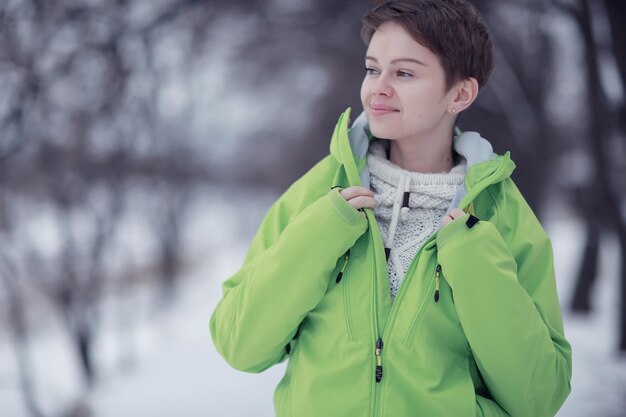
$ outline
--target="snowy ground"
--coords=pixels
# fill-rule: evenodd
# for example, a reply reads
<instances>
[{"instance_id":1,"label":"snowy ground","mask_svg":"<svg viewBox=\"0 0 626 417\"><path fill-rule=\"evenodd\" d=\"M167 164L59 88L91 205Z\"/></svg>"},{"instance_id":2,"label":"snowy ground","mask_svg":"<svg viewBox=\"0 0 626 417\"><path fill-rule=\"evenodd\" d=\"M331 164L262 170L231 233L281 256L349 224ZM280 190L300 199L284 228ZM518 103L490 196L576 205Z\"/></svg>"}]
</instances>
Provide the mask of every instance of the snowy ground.
<instances>
[{"instance_id":1,"label":"snowy ground","mask_svg":"<svg viewBox=\"0 0 626 417\"><path fill-rule=\"evenodd\" d=\"M579 417L588 416L621 417L626 416L626 356L618 357L614 351L617 345L619 284L617 275L619 260L617 241L610 235L602 240L601 268L599 281L593 297L594 313L588 317L575 316L570 313L564 312L565 335L572 345L573 364L572 392L558 414L559 417ZM557 283L563 311L571 297L574 275L579 262L583 235L578 224L569 219L549 216L545 221L547 230L552 239L554 249ZM558 209L551 212L558 213Z\"/></svg>"},{"instance_id":2,"label":"snowy ground","mask_svg":"<svg viewBox=\"0 0 626 417\"><path fill-rule=\"evenodd\" d=\"M95 417L207 417L269 417L273 415L272 401L273 389L284 373L285 362L257 375L242 373L229 368L216 352L211 342L208 327L209 318L221 294L221 282L239 268L250 240L250 231L238 235L222 228L217 232L209 218L199 222L210 241L202 263L185 281L180 290L179 301L168 310L146 314L130 328L120 334L118 322L110 322L99 343L100 363L104 369L98 384L85 398ZM617 325L616 308L618 289L616 272L619 261L615 241L609 238L603 241L604 247L600 285L594 296L596 311L592 316L582 318L565 315L566 337L572 342L574 355L573 391L558 416L565 417L601 416L606 417L626 416L626 359L617 359L614 352ZM53 410L79 390L73 367L67 353L68 347L61 337L51 331L34 344L32 351L38 368L47 370L38 379L38 389L47 410ZM567 216L549 216L545 223L554 245L560 298L563 306L570 296L573 273L578 263L582 234L577 224ZM0 417L26 417L18 387L12 352L0 330ZM214 198L210 212L217 218L231 214L230 227L236 229L238 217L232 206L233 199ZM248 222L257 225L273 197L265 195L258 205L259 210ZM127 302L142 303L141 296L137 298ZM245 208L249 217L250 205L238 205Z\"/></svg>"}]
</instances>

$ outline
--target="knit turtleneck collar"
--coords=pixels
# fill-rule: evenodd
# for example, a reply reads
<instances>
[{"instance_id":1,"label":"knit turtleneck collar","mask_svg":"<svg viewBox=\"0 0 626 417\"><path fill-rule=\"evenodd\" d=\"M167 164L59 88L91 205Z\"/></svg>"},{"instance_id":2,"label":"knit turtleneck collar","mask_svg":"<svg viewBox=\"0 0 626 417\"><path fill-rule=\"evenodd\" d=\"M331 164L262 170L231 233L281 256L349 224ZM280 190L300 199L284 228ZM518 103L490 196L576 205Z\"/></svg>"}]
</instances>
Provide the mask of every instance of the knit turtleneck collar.
<instances>
[{"instance_id":1,"label":"knit turtleneck collar","mask_svg":"<svg viewBox=\"0 0 626 417\"><path fill-rule=\"evenodd\" d=\"M458 156L460 160L449 172L433 173L420 173L407 170L390 161L387 156L389 143L389 140L373 139L369 147L367 155L368 161L368 166L377 170L380 177L392 184L398 185L401 177L408 177L412 187L418 188L414 191L421 191L420 185L458 185L463 182L464 177L467 165L464 157Z\"/></svg>"},{"instance_id":2,"label":"knit turtleneck collar","mask_svg":"<svg viewBox=\"0 0 626 417\"><path fill-rule=\"evenodd\" d=\"M391 162L387 157L388 140L375 139L370 143L367 155L367 164L369 168L371 185L375 192L377 207L374 212L383 219L390 220L389 232L385 246L388 257L393 244L395 232L399 221L407 220L410 209L419 209L445 211L454 197L458 187L463 184L467 164L465 158L459 155L460 162L447 173L422 173L409 171Z\"/></svg>"}]
</instances>

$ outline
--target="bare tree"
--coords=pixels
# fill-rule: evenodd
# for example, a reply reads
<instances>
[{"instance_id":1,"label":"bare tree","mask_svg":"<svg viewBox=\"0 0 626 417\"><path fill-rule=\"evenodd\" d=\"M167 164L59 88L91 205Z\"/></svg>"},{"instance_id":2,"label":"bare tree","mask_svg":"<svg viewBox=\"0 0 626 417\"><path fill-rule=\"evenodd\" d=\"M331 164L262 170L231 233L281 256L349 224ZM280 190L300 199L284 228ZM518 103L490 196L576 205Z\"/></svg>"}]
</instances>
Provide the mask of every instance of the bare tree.
<instances>
[{"instance_id":1,"label":"bare tree","mask_svg":"<svg viewBox=\"0 0 626 417\"><path fill-rule=\"evenodd\" d=\"M23 280L54 302L72 343L85 381L91 385L98 374L93 356L95 337L99 329L99 302L113 277L106 257L116 245L124 245L116 239L125 211L137 208L128 206L128 192L132 184L154 181L165 184L154 197L166 202L162 220L153 230L161 240L163 249L153 262L161 264L169 285L173 286L180 268L181 232L190 195L187 190L193 183L206 181L207 176L197 152L190 151L183 130L175 137L163 131L162 111L156 105L162 93L163 67L157 61L161 41L170 34L192 33L198 43L205 39L214 8L193 0L164 2L148 7L137 1L108 1L89 4L24 0L0 4L0 69L3 74L0 91L5 98L0 105L0 180L4 200L18 199L26 205L40 208L38 215L54 214L53 218L60 238L58 250L52 254L41 252L35 242L18 233L19 250L11 256L5 248L0 247L2 281L7 290L13 339L19 351L21 378L27 408L33 417L42 415L32 384L34 370L30 367L25 348L29 330L24 323L23 294L18 283ZM3 238L9 237L10 230L25 231L30 224L19 216L5 216ZM185 46L187 54L193 53L193 41ZM78 403L68 413L81 413ZM14 264L25 264L19 275ZM133 271L120 271L121 276L131 276Z\"/></svg>"},{"instance_id":2,"label":"bare tree","mask_svg":"<svg viewBox=\"0 0 626 417\"><path fill-rule=\"evenodd\" d=\"M598 272L599 236L604 233L617 233L622 259L626 259L626 221L623 211L624 200L626 196L626 186L623 179L625 174L624 163L626 152L623 116L624 112L623 98L626 71L624 65L626 51L624 47L622 22L626 15L623 4L609 1L593 3L587 0L578 0L575 5L555 2L556 7L569 14L576 24L583 38L585 56L589 122L588 145L594 168L592 178L587 187L576 190L576 203L586 224L587 236L583 257L571 306L574 311L588 312L591 308L590 300L591 290ZM622 92L622 102L614 106L608 98L601 79L601 53L609 54L615 60L621 80ZM626 270L622 264L620 273L621 293L619 351L626 351ZM610 39L600 39L594 30L593 21L594 13L603 7L610 25Z\"/></svg>"},{"instance_id":3,"label":"bare tree","mask_svg":"<svg viewBox=\"0 0 626 417\"><path fill-rule=\"evenodd\" d=\"M3 285L6 290L5 302L8 306L8 327L10 332L19 372L20 384L25 406L31 416L36 417L43 417L44 415L38 403L33 372L33 365L29 353L29 334L26 321L26 305L25 298L18 284L22 281L20 274L14 260L10 258L6 249L0 250L0 273Z\"/></svg>"}]
</instances>

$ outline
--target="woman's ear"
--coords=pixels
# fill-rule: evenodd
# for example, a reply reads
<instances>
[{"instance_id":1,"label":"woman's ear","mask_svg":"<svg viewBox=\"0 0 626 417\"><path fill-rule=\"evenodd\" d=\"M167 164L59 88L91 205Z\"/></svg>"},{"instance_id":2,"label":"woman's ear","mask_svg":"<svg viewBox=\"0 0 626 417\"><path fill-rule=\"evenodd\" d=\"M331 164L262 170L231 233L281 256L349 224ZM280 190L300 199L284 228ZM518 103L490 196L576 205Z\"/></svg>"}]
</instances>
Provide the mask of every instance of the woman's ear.
<instances>
[{"instance_id":1,"label":"woman's ear","mask_svg":"<svg viewBox=\"0 0 626 417\"><path fill-rule=\"evenodd\" d=\"M479 86L477 80L471 77L457 83L457 84L453 89L455 94L450 104L449 113L458 113L468 108L473 103L477 96L479 91Z\"/></svg>"}]
</instances>

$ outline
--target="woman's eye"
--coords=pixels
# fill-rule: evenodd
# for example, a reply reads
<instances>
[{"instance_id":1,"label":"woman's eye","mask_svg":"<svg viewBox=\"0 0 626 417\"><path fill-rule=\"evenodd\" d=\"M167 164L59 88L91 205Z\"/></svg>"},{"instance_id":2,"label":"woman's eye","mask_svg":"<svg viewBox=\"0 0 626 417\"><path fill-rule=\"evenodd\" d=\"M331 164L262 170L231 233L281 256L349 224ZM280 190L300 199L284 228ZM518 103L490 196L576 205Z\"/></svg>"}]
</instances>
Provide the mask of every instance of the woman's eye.
<instances>
[{"instance_id":1,"label":"woman's eye","mask_svg":"<svg viewBox=\"0 0 626 417\"><path fill-rule=\"evenodd\" d=\"M373 68L365 67L366 74L374 74L378 71L377 70Z\"/></svg>"},{"instance_id":2,"label":"woman's eye","mask_svg":"<svg viewBox=\"0 0 626 417\"><path fill-rule=\"evenodd\" d=\"M404 71L399 71L397 72L398 76L403 77L412 77L412 74L409 73Z\"/></svg>"}]
</instances>

